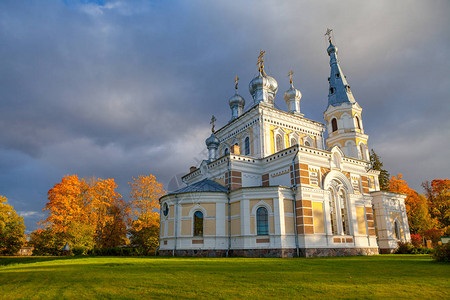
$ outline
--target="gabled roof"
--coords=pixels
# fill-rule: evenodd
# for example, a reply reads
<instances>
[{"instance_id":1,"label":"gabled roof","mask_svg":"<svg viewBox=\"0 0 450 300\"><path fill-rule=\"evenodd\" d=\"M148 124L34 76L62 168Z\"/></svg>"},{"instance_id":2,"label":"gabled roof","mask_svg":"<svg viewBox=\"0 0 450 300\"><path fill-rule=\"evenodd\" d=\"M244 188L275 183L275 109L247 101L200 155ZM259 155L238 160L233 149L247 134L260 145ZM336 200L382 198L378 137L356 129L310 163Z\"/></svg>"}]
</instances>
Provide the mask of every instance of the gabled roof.
<instances>
[{"instance_id":1,"label":"gabled roof","mask_svg":"<svg viewBox=\"0 0 450 300\"><path fill-rule=\"evenodd\" d=\"M214 181L207 179L203 180L175 191L168 194L176 194L194 192L228 192L228 189L220 184Z\"/></svg>"}]
</instances>

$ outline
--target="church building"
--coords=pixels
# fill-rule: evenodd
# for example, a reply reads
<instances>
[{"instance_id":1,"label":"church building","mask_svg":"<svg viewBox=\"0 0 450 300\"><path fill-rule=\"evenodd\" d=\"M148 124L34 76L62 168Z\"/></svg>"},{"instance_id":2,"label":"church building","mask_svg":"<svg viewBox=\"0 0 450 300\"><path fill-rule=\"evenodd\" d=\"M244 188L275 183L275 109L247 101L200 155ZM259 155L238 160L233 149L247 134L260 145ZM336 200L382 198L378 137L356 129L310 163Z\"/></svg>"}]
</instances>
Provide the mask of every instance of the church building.
<instances>
[{"instance_id":1,"label":"church building","mask_svg":"<svg viewBox=\"0 0 450 300\"><path fill-rule=\"evenodd\" d=\"M278 88L278 82L264 71L264 50L259 54L257 75L249 84L252 106L244 112L245 100L239 93L236 76L235 94L229 99L231 118L227 124L218 130L214 129L214 116L212 134L206 140L209 157L182 177L185 187L160 198L160 254L182 256L233 256L266 257L368 255L393 252L399 241L410 241L410 236L404 200L407 196L379 190L378 171L372 169L369 156L368 137L363 126L362 109L356 100L342 70L337 56L338 50L328 31L330 67L328 102L324 116L324 124L305 117L300 108L301 92L294 87L291 70L289 88L284 94L287 111L275 108L274 103Z\"/></svg>"}]
</instances>

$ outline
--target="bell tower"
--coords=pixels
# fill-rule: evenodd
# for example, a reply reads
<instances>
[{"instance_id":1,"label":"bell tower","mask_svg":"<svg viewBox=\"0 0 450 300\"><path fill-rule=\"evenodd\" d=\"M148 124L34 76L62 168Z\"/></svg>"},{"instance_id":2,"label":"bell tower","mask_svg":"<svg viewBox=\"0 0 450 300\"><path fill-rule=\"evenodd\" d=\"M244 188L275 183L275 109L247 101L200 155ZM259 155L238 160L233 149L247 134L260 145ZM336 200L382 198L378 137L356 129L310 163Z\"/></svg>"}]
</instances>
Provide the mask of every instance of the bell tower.
<instances>
[{"instance_id":1,"label":"bell tower","mask_svg":"<svg viewBox=\"0 0 450 300\"><path fill-rule=\"evenodd\" d=\"M332 40L332 30L328 29L326 35L328 36L329 46L327 49L328 54L330 57L330 76L328 79L329 83L328 104L327 110L324 113L324 119L326 123L328 132L328 137L325 142L328 148L338 146L346 156L367 161L370 161L367 143L368 137L364 132L363 124L361 116L362 109L356 101L353 95L346 77L343 73L337 56L338 50Z\"/></svg>"}]
</instances>

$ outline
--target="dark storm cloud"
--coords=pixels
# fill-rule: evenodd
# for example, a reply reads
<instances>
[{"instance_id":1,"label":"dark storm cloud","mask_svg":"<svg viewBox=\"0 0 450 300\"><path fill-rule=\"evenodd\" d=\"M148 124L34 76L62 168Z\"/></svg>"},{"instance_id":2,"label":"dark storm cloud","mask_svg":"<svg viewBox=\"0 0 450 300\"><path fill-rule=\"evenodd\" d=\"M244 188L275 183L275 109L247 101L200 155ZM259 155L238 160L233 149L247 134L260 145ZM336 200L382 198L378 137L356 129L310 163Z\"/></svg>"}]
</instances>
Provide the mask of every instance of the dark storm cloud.
<instances>
[{"instance_id":1,"label":"dark storm cloud","mask_svg":"<svg viewBox=\"0 0 450 300\"><path fill-rule=\"evenodd\" d=\"M167 186L174 175L182 173L205 157L204 140L209 134L209 117L215 113L220 126L226 124L230 116L227 100L233 93L233 79L236 74L240 77L240 92L250 105L248 83L256 73L256 57L260 49L266 50L266 71L280 83L275 105L285 110L282 94L288 87L287 71L295 70L295 85L303 94L301 108L306 117L320 121L326 107L328 66L327 43L323 35L327 27L334 28L342 66L363 112L365 130L370 136L369 145L381 155L386 167L394 173L401 171L412 186L418 190L421 180L448 177L448 152L450 141L449 67L450 5L445 1L420 2L416 1L339 1L302 2L296 1L192 1L167 3L162 1L67 1L1 1L0 10L0 190L23 216L29 229L34 229L36 221L42 218L41 208L46 204L46 191L66 174L115 178L122 193L127 194L127 182L134 175L153 173Z\"/></svg>"}]
</instances>

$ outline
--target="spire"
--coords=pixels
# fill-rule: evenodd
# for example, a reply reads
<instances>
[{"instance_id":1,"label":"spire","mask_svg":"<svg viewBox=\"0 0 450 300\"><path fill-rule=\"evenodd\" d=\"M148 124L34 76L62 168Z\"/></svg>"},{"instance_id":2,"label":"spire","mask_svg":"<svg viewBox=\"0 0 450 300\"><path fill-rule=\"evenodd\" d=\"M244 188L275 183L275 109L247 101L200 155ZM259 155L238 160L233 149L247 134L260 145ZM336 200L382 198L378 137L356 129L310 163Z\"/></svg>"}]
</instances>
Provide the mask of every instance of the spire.
<instances>
[{"instance_id":1,"label":"spire","mask_svg":"<svg viewBox=\"0 0 450 300\"><path fill-rule=\"evenodd\" d=\"M342 71L339 61L337 57L338 49L334 44L332 40L332 29L327 29L326 35L328 36L329 46L327 49L328 54L330 57L330 66L331 70L329 79L329 84L328 105L337 106L343 103L356 103L356 102L350 89L350 86L347 81L345 76Z\"/></svg>"}]
</instances>

